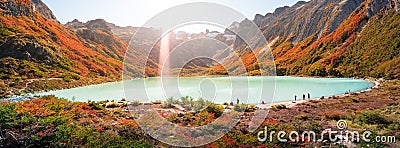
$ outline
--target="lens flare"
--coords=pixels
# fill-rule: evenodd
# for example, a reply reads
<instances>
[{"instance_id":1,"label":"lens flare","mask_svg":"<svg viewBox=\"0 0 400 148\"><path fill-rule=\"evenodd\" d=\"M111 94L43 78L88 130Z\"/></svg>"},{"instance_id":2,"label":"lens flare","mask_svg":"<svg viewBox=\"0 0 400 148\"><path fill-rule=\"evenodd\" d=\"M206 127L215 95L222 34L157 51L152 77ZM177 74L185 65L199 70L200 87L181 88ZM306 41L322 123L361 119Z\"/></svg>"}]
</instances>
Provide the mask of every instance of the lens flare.
<instances>
[{"instance_id":1,"label":"lens flare","mask_svg":"<svg viewBox=\"0 0 400 148\"><path fill-rule=\"evenodd\" d=\"M166 35L162 37L161 42L160 48L159 63L161 64L161 68L159 68L159 72L160 76L164 77L168 77L169 75L170 60L168 58L170 51L170 37L168 32Z\"/></svg>"}]
</instances>

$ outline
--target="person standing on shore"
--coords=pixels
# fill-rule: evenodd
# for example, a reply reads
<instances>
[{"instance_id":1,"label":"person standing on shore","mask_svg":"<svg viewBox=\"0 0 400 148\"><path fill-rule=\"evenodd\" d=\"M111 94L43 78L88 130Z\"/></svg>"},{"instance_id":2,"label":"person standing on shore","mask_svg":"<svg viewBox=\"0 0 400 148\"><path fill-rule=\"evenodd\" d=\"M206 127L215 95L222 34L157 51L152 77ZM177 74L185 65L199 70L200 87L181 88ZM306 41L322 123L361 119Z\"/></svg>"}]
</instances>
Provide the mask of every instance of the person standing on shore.
<instances>
[{"instance_id":1,"label":"person standing on shore","mask_svg":"<svg viewBox=\"0 0 400 148\"><path fill-rule=\"evenodd\" d=\"M308 99L311 99L310 93L308 93Z\"/></svg>"},{"instance_id":2,"label":"person standing on shore","mask_svg":"<svg viewBox=\"0 0 400 148\"><path fill-rule=\"evenodd\" d=\"M295 101L297 101L297 95L293 96L295 97Z\"/></svg>"},{"instance_id":3,"label":"person standing on shore","mask_svg":"<svg viewBox=\"0 0 400 148\"><path fill-rule=\"evenodd\" d=\"M303 100L305 100L305 94L303 94Z\"/></svg>"},{"instance_id":4,"label":"person standing on shore","mask_svg":"<svg viewBox=\"0 0 400 148\"><path fill-rule=\"evenodd\" d=\"M240 101L237 97L237 104L241 103L240 102Z\"/></svg>"}]
</instances>

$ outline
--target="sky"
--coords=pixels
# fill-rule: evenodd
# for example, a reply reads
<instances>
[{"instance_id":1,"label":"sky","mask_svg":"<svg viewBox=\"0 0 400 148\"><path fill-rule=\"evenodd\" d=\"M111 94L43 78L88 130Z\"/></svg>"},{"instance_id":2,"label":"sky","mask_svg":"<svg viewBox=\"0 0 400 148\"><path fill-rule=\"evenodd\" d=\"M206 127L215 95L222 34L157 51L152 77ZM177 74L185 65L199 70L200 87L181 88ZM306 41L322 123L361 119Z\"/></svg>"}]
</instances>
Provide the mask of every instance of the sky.
<instances>
[{"instance_id":1,"label":"sky","mask_svg":"<svg viewBox=\"0 0 400 148\"><path fill-rule=\"evenodd\" d=\"M276 8L284 6L292 6L299 0L217 0L219 1L211 0L140 0L142 1L134 0L43 0L56 16L59 21L64 24L75 19L77 19L83 22L100 18L104 19L119 26L131 26L140 27L151 18L164 10L177 5L194 2L209 2L221 4L232 8L242 13L249 19L253 20L256 14L260 14L264 15L269 12L273 12Z\"/></svg>"}]
</instances>

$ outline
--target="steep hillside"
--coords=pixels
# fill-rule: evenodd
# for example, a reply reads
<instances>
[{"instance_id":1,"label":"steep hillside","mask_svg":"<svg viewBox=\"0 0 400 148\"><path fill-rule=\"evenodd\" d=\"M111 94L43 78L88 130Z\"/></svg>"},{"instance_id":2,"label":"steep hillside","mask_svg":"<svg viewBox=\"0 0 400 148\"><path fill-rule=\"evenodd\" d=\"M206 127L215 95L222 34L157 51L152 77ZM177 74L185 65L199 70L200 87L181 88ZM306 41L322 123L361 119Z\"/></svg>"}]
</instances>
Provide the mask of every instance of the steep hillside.
<instances>
[{"instance_id":1,"label":"steep hillside","mask_svg":"<svg viewBox=\"0 0 400 148\"><path fill-rule=\"evenodd\" d=\"M39 0L29 1L31 0L2 0L0 3L0 29L1 33L0 44L0 60L2 63L0 67L0 77L6 84L13 85L28 85L24 81L48 78L58 78L63 79L67 82L76 81L82 81L71 87L104 81L117 80L121 78L123 55L128 45L110 32L104 30L86 29L74 31L66 27L54 20L55 18L49 9ZM0 93L3 94L15 94L13 88ZM48 89L40 87L39 90ZM100 79L95 82L94 79Z\"/></svg>"},{"instance_id":2,"label":"steep hillside","mask_svg":"<svg viewBox=\"0 0 400 148\"><path fill-rule=\"evenodd\" d=\"M386 14L382 13L375 16L371 19L369 23L361 33L359 36L347 49L343 48L335 53L338 57L331 56L333 61L329 64L333 65L342 75L351 77L352 76L362 75L378 77L395 78L400 78L400 33L400 14L392 10Z\"/></svg>"},{"instance_id":3,"label":"steep hillside","mask_svg":"<svg viewBox=\"0 0 400 148\"><path fill-rule=\"evenodd\" d=\"M120 27L106 21L102 19L91 20L85 23L79 21L75 19L72 21L65 24L65 26L74 30L81 39L91 44L91 46L96 45L100 45L106 48L96 48L96 52L105 53L109 56L113 57L125 62L126 68L126 76L135 77L149 76L149 77L158 75L158 57L152 56L153 58L148 59L146 53L153 48L151 47L158 39L161 34L159 30L151 28L127 27ZM125 57L125 50L123 53L113 50L110 51L106 49L114 49L114 47L122 47L127 49L131 39L135 35L141 41L135 43L130 46L129 54L130 56ZM143 63L146 63L146 60L148 64L143 68ZM142 72L145 67L146 69L145 73Z\"/></svg>"},{"instance_id":4,"label":"steep hillside","mask_svg":"<svg viewBox=\"0 0 400 148\"><path fill-rule=\"evenodd\" d=\"M326 35L337 29L340 24L364 1L362 0L322 0L324 1L316 0L312 0L308 2L300 1L291 7L283 7L276 9L274 13L269 13L264 16L260 15L256 15L254 21L263 31L265 35L269 40L273 39L277 37L291 37L291 42L298 43L310 36L315 34L319 37Z\"/></svg>"},{"instance_id":5,"label":"steep hillside","mask_svg":"<svg viewBox=\"0 0 400 148\"><path fill-rule=\"evenodd\" d=\"M161 31L157 29L153 28L133 27L129 26L125 27L118 26L103 19L101 19L91 20L85 23L79 21L79 20L76 19L72 21L65 24L65 26L74 30L82 29L101 30L111 32L116 36L118 37L127 43L129 43L131 39L134 35L140 36L140 38L144 38L144 40L149 40L158 39L159 36L161 36ZM139 29L141 29L140 34L135 34L137 33Z\"/></svg>"},{"instance_id":6,"label":"steep hillside","mask_svg":"<svg viewBox=\"0 0 400 148\"><path fill-rule=\"evenodd\" d=\"M312 0L309 2L299 2L291 7L278 8L274 13L270 13L264 16L260 15L256 15L254 22L261 28L265 36L272 44L270 44L276 62L278 75L298 75L321 76L352 77L376 77L399 78L399 44L398 27L399 22L397 9L399 4L399 0L357 0L353 1L347 0L330 0L324 1ZM254 61L254 53L258 53L258 50L251 54L247 45L236 39L235 48L250 71L259 69L268 71L270 67L257 67L257 62L265 63L265 61ZM246 19L235 29L244 31L246 28ZM267 58L270 55L263 55Z\"/></svg>"}]
</instances>

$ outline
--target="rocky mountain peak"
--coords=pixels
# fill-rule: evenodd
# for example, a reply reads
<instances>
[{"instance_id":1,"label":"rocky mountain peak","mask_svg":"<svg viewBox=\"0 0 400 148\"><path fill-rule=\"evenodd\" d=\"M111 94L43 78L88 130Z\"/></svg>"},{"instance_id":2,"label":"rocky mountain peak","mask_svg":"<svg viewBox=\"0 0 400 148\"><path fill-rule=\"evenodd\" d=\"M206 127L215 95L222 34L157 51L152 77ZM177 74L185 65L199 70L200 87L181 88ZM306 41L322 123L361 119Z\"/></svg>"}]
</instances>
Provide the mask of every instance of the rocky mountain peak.
<instances>
[{"instance_id":1,"label":"rocky mountain peak","mask_svg":"<svg viewBox=\"0 0 400 148\"><path fill-rule=\"evenodd\" d=\"M65 24L66 27L76 30L83 29L96 30L100 30L111 33L112 31L111 26L110 28L110 23L109 23L103 19L101 19L91 20L85 23L82 22L77 19L74 19L74 20Z\"/></svg>"},{"instance_id":2,"label":"rocky mountain peak","mask_svg":"<svg viewBox=\"0 0 400 148\"><path fill-rule=\"evenodd\" d=\"M81 23L78 19L77 19L75 19L71 22L74 23L80 22Z\"/></svg>"},{"instance_id":3,"label":"rocky mountain peak","mask_svg":"<svg viewBox=\"0 0 400 148\"><path fill-rule=\"evenodd\" d=\"M54 21L57 21L57 19L55 15L53 13L47 6L47 5L40 0L32 0L32 3L34 7L34 11L35 10L41 14L46 18Z\"/></svg>"},{"instance_id":4,"label":"rocky mountain peak","mask_svg":"<svg viewBox=\"0 0 400 148\"><path fill-rule=\"evenodd\" d=\"M85 28L85 24L77 19L74 19L74 20L65 24L66 27L76 30L81 28Z\"/></svg>"},{"instance_id":5,"label":"rocky mountain peak","mask_svg":"<svg viewBox=\"0 0 400 148\"><path fill-rule=\"evenodd\" d=\"M87 22L86 25L87 28L94 30L102 30L107 32L111 32L111 29L108 24L110 24L103 19L95 19L97 20L92 20Z\"/></svg>"},{"instance_id":6,"label":"rocky mountain peak","mask_svg":"<svg viewBox=\"0 0 400 148\"><path fill-rule=\"evenodd\" d=\"M24 5L15 1L0 1L0 6L1 14L13 16L13 17L26 16L32 18L35 16L34 11L31 7Z\"/></svg>"},{"instance_id":7,"label":"rocky mountain peak","mask_svg":"<svg viewBox=\"0 0 400 148\"><path fill-rule=\"evenodd\" d=\"M300 7L305 4L309 2L303 1L299 1L292 7Z\"/></svg>"},{"instance_id":8,"label":"rocky mountain peak","mask_svg":"<svg viewBox=\"0 0 400 148\"><path fill-rule=\"evenodd\" d=\"M26 16L32 18L34 18L37 14L37 13L41 14L44 18L49 19L55 21L57 21L57 19L50 9L47 7L45 3L44 3L40 0L33 0L29 2L31 3L24 4L18 1L12 0L8 0L6 1L0 1L0 10L1 8L3 14L8 15L14 16L15 17L22 16Z\"/></svg>"},{"instance_id":9,"label":"rocky mountain peak","mask_svg":"<svg viewBox=\"0 0 400 148\"><path fill-rule=\"evenodd\" d=\"M278 16L279 15L281 14L285 11L291 7L287 6L283 6L285 7L280 7L275 10L274 13L274 14Z\"/></svg>"},{"instance_id":10,"label":"rocky mountain peak","mask_svg":"<svg viewBox=\"0 0 400 148\"><path fill-rule=\"evenodd\" d=\"M400 4L400 0L373 0L369 2L366 9L368 9L367 10L366 14L369 18L378 13L381 11L386 11L391 9L395 9L398 13L398 8Z\"/></svg>"},{"instance_id":11,"label":"rocky mountain peak","mask_svg":"<svg viewBox=\"0 0 400 148\"><path fill-rule=\"evenodd\" d=\"M240 25L240 23L236 21L234 22L226 29L225 30L224 34L229 35L234 35L235 33L233 32L238 32Z\"/></svg>"}]
</instances>

